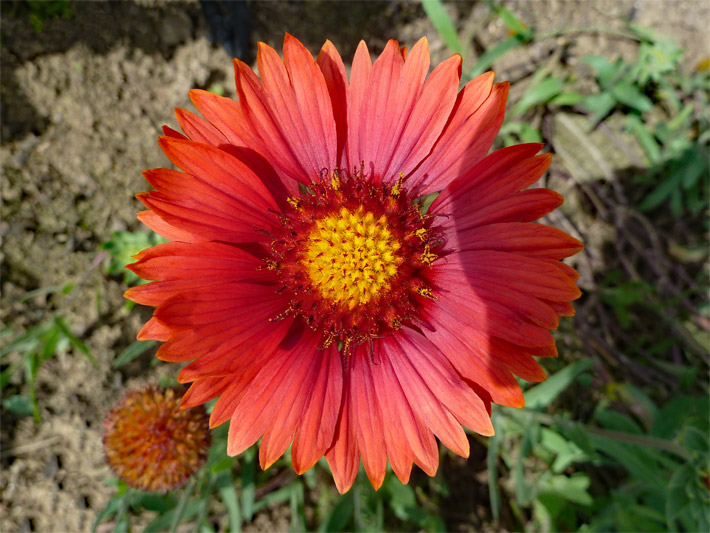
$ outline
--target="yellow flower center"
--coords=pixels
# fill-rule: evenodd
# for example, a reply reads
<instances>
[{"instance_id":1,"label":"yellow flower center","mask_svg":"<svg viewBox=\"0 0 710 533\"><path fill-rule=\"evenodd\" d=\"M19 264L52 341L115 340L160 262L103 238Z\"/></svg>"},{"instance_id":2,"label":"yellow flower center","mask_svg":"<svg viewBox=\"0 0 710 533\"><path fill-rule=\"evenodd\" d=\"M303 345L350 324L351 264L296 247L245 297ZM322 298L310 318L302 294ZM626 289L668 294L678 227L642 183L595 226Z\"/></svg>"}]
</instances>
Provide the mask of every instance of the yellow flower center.
<instances>
[{"instance_id":1,"label":"yellow flower center","mask_svg":"<svg viewBox=\"0 0 710 533\"><path fill-rule=\"evenodd\" d=\"M351 211L344 207L340 211L317 220L308 237L308 245L302 261L311 280L323 297L333 302L347 305L349 309L376 299L387 291L400 263L400 258L397 253L401 246L388 227L385 215L376 219L372 213L363 211L362 206L355 211Z\"/></svg>"}]
</instances>

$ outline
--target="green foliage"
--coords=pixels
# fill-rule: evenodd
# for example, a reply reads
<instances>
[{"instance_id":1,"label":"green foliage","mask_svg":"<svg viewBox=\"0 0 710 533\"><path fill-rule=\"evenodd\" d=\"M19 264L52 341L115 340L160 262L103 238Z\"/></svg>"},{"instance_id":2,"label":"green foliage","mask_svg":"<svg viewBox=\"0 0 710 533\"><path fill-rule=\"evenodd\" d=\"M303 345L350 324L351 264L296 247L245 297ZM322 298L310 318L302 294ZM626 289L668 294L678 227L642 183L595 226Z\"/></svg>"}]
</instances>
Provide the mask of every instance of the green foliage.
<instances>
[{"instance_id":1,"label":"green foliage","mask_svg":"<svg viewBox=\"0 0 710 533\"><path fill-rule=\"evenodd\" d=\"M656 186L639 205L640 211L650 211L668 203L674 216L680 216L686 212L697 214L709 206L710 186L710 165L708 157L710 142L710 116L708 112L708 92L710 88L710 73L698 71L690 75L683 74L679 65L684 53L669 39L643 28L630 26L631 30L642 40L635 63L625 63L620 57L613 63L601 56L588 56L584 60L595 70L600 91L585 97L579 103L592 113L591 123L596 124L614 110L620 108L627 113L627 128L636 138L651 166L639 179L640 183Z\"/></svg>"},{"instance_id":2,"label":"green foliage","mask_svg":"<svg viewBox=\"0 0 710 533\"><path fill-rule=\"evenodd\" d=\"M147 283L125 267L134 261L133 257L142 250L163 243L167 241L155 233L151 232L137 231L133 232L123 231L113 232L111 240L102 243L100 249L108 251L110 260L106 268L106 273L111 276L117 276L122 278L124 284L128 286L145 283Z\"/></svg>"},{"instance_id":3,"label":"green foliage","mask_svg":"<svg viewBox=\"0 0 710 533\"><path fill-rule=\"evenodd\" d=\"M455 52L463 56L463 50L458 37L458 34L444 8L441 0L422 0L422 7L436 29L441 36L446 46Z\"/></svg>"},{"instance_id":4,"label":"green foliage","mask_svg":"<svg viewBox=\"0 0 710 533\"><path fill-rule=\"evenodd\" d=\"M14 337L0 351L0 361L4 368L0 374L0 390L5 392L15 375L22 370L27 392L7 396L3 394L2 407L19 416L33 415L36 423L40 423L41 419L36 394L36 377L41 365L56 354L63 352L71 347L80 352L95 365L96 360L87 347L71 330L61 315L55 314L52 318L31 328L24 333L16 335L9 329L4 330L3 336ZM54 291L45 290L30 291L35 294L53 292L65 292L67 286L63 286Z\"/></svg>"},{"instance_id":5,"label":"green foliage","mask_svg":"<svg viewBox=\"0 0 710 533\"><path fill-rule=\"evenodd\" d=\"M26 0L26 4L29 8L29 22L37 33L41 33L44 27L46 20L54 18L63 18L68 19L73 16L73 10L68 0Z\"/></svg>"},{"instance_id":6,"label":"green foliage","mask_svg":"<svg viewBox=\"0 0 710 533\"><path fill-rule=\"evenodd\" d=\"M255 445L236 458L226 456L228 425L224 425L212 431L213 440L206 463L185 487L163 494L147 493L130 488L116 478L107 482L115 488L115 493L97 517L94 526L94 532L101 523L109 522L114 525L114 531L130 531L138 516L151 518L144 531L176 531L181 525L196 531L214 531L214 524L220 524L219 529L238 532L265 508L276 505L289 505L292 531L382 531L390 528L393 519L399 522L398 528L405 530L445 531L446 527L434 506L424 505L412 486L401 484L390 471L380 490L375 492L362 471L350 492L337 496L329 478L327 489L323 480L331 477L324 459L313 469L299 477L292 473L289 452L266 472L262 472L258 465L258 449ZM307 520L306 497L318 496L315 516Z\"/></svg>"},{"instance_id":7,"label":"green foliage","mask_svg":"<svg viewBox=\"0 0 710 533\"><path fill-rule=\"evenodd\" d=\"M523 410L501 408L494 411L493 420L497 435L490 440L488 461L492 508L495 518L500 515L499 485L511 496L508 503L523 527L535 531L569 530L594 531L662 530L707 531L710 496L705 483L710 467L710 445L708 441L710 408L708 397L678 396L659 409L641 390L625 385L614 388L613 398L624 402L642 417L641 422L619 411L609 409L610 398L602 399L593 417L599 426L588 426L572 420L564 411L552 416L539 411L552 408L560 394L577 383L591 367L592 361L580 361L549 377L547 381L528 390L526 394L527 408ZM593 466L597 469L620 469L626 472L624 479L607 494L593 494L594 472L583 465ZM500 482L500 461L509 476ZM524 511L531 513L532 521L524 519Z\"/></svg>"}]
</instances>

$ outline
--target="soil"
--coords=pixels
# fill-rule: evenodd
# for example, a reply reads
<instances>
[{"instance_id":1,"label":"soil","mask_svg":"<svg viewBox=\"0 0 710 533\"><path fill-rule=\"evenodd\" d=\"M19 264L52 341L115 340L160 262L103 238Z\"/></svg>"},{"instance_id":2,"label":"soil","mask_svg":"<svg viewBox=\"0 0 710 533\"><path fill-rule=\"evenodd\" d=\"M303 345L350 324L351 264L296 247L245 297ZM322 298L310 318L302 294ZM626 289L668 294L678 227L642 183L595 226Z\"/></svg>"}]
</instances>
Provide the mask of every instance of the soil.
<instances>
[{"instance_id":1,"label":"soil","mask_svg":"<svg viewBox=\"0 0 710 533\"><path fill-rule=\"evenodd\" d=\"M152 365L150 352L120 371L111 367L116 355L131 343L150 311L142 308L124 309L122 279L106 276L98 247L116 231L139 229L135 214L142 208L133 195L148 188L139 171L169 164L155 143L164 123L176 128L173 107L193 109L187 97L189 89L223 87L225 96L233 96L231 61L225 50L212 40L198 2L137 1L133 2L74 2L70 19L47 19L40 34L30 26L25 3L3 3L0 95L2 99L2 220L0 224L2 247L0 322L18 334L59 312L97 358L96 366L70 349L43 363L36 380L42 423L3 411L0 486L0 510L3 531L87 531L113 491L104 481L112 476L102 457L101 419L127 386L176 375L177 365ZM315 54L325 39L332 39L347 61L361 38L378 54L390 37L410 45L421 35L429 36L433 65L450 55L418 4L398 2L251 2L252 41L262 40L280 49L285 30L297 36ZM510 8L528 25L543 33L563 26L621 28L626 17L669 36L686 49L685 68L691 68L708 53L705 25L710 18L710 5L702 0L667 3L653 0L577 2L556 0L548 2L508 2ZM498 80L513 80L512 98L522 92L530 76L555 49L564 45L568 64L574 67L583 55L632 56L636 50L634 42L601 33L574 38L551 38L502 59L495 65ZM477 442L471 460L445 464L453 495L441 508L448 528L461 531L491 529L485 472L485 448ZM462 35L475 36L466 54L466 69L480 53L506 36L507 29L489 16L485 2L446 4ZM601 248L612 236L603 224L590 220L584 235L588 248ZM28 291L71 281L78 285L69 295L47 294L24 299ZM256 517L255 530L287 528L284 512ZM582 285L591 278L594 265L582 267ZM20 392L23 379L19 372L8 387ZM571 199L564 212L574 214L580 203ZM592 74L580 64L580 78Z\"/></svg>"}]
</instances>

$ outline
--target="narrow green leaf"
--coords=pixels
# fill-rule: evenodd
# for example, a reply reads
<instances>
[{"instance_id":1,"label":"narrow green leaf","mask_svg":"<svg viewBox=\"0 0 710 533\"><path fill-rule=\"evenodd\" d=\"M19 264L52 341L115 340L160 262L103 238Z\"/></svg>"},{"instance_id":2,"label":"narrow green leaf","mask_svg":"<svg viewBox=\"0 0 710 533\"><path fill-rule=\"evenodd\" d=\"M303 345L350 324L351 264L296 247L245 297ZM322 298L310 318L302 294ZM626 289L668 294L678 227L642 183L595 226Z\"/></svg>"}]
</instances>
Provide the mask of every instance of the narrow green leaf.
<instances>
[{"instance_id":1,"label":"narrow green leaf","mask_svg":"<svg viewBox=\"0 0 710 533\"><path fill-rule=\"evenodd\" d=\"M39 295L45 295L57 293L67 294L71 292L75 285L72 283L65 283L67 284L46 286L26 292L20 300L22 303L26 302Z\"/></svg>"},{"instance_id":2,"label":"narrow green leaf","mask_svg":"<svg viewBox=\"0 0 710 533\"><path fill-rule=\"evenodd\" d=\"M10 381L12 377L19 369L25 365L25 357L21 358L16 361L6 369L0 373L0 390L4 389Z\"/></svg>"},{"instance_id":3,"label":"narrow green leaf","mask_svg":"<svg viewBox=\"0 0 710 533\"><path fill-rule=\"evenodd\" d=\"M583 58L582 61L588 64L596 71L599 84L604 90L610 88L611 83L618 74L620 70L619 65L610 63L605 57L599 56L591 55Z\"/></svg>"},{"instance_id":4,"label":"narrow green leaf","mask_svg":"<svg viewBox=\"0 0 710 533\"><path fill-rule=\"evenodd\" d=\"M507 53L522 45L527 41L520 35L516 35L506 39L484 53L479 58L476 64L470 72L469 74L469 78L473 78L489 70L495 61Z\"/></svg>"},{"instance_id":5,"label":"narrow green leaf","mask_svg":"<svg viewBox=\"0 0 710 533\"><path fill-rule=\"evenodd\" d=\"M290 506L291 516L291 531L296 532L305 531L305 511L303 486L299 479L291 484Z\"/></svg>"},{"instance_id":6,"label":"narrow green leaf","mask_svg":"<svg viewBox=\"0 0 710 533\"><path fill-rule=\"evenodd\" d=\"M649 112L653 107L653 102L645 95L635 87L629 83L623 82L619 82L609 89L610 94L618 101L640 112Z\"/></svg>"},{"instance_id":7,"label":"narrow green leaf","mask_svg":"<svg viewBox=\"0 0 710 533\"><path fill-rule=\"evenodd\" d=\"M191 478L184 490L176 508L173 511L173 515L170 524L170 533L175 533L179 525L184 517L188 501L192 496L196 482L194 478ZM192 502L197 504L195 508L195 514L199 511L200 505L200 501Z\"/></svg>"},{"instance_id":8,"label":"narrow green leaf","mask_svg":"<svg viewBox=\"0 0 710 533\"><path fill-rule=\"evenodd\" d=\"M593 359L583 359L548 377L546 381L529 389L525 394L525 407L529 409L539 409L544 408L551 404L555 398L572 384L578 375L594 366L595 362Z\"/></svg>"},{"instance_id":9,"label":"narrow green leaf","mask_svg":"<svg viewBox=\"0 0 710 533\"><path fill-rule=\"evenodd\" d=\"M538 84L527 89L519 101L514 107L512 111L512 116L518 116L524 114L527 110L536 105L543 104L547 102L562 91L564 84L562 79L551 77L547 77Z\"/></svg>"},{"instance_id":10,"label":"narrow green leaf","mask_svg":"<svg viewBox=\"0 0 710 533\"><path fill-rule=\"evenodd\" d=\"M653 135L646 127L639 117L630 114L627 118L627 123L630 130L636 137L651 163L657 163L661 157L661 150Z\"/></svg>"},{"instance_id":11,"label":"narrow green leaf","mask_svg":"<svg viewBox=\"0 0 710 533\"><path fill-rule=\"evenodd\" d=\"M422 6L426 14L448 48L454 52L463 55L463 51L458 36L458 34L443 6L441 0L422 0Z\"/></svg>"},{"instance_id":12,"label":"narrow green leaf","mask_svg":"<svg viewBox=\"0 0 710 533\"><path fill-rule=\"evenodd\" d=\"M25 395L12 395L2 400L2 408L18 416L33 416L34 410L31 400Z\"/></svg>"},{"instance_id":13,"label":"narrow green leaf","mask_svg":"<svg viewBox=\"0 0 710 533\"><path fill-rule=\"evenodd\" d=\"M173 509L157 517L144 528L143 533L157 533L169 530L170 527L175 518L177 509ZM195 517L199 512L201 505L201 501L197 500L186 504L180 515L180 520L186 520Z\"/></svg>"},{"instance_id":14,"label":"narrow green leaf","mask_svg":"<svg viewBox=\"0 0 710 533\"><path fill-rule=\"evenodd\" d=\"M500 491L498 484L498 470L497 465L499 445L502 438L501 432L502 430L498 421L498 416L495 412L491 418L491 420L494 430L494 435L488 441L487 461L488 481L488 485L491 510L494 520L499 520L500 516L500 508L501 504Z\"/></svg>"},{"instance_id":15,"label":"narrow green leaf","mask_svg":"<svg viewBox=\"0 0 710 533\"><path fill-rule=\"evenodd\" d=\"M522 37L526 40L532 39L535 31L524 24L510 11L504 7L497 7L496 12L508 29L513 33Z\"/></svg>"},{"instance_id":16,"label":"narrow green leaf","mask_svg":"<svg viewBox=\"0 0 710 533\"><path fill-rule=\"evenodd\" d=\"M84 343L74 335L66 324L61 316L57 315L54 318L54 323L68 339L72 345L79 350L96 366L97 362L95 358Z\"/></svg>"},{"instance_id":17,"label":"narrow green leaf","mask_svg":"<svg viewBox=\"0 0 710 533\"><path fill-rule=\"evenodd\" d=\"M255 460L256 462L255 448L253 447L245 452L242 464L241 481L241 494L243 518L246 522L250 522L253 518L254 508L255 478Z\"/></svg>"},{"instance_id":18,"label":"narrow green leaf","mask_svg":"<svg viewBox=\"0 0 710 533\"><path fill-rule=\"evenodd\" d=\"M585 96L580 102L581 105L594 114L591 120L592 124L596 124L610 113L617 103L613 96L606 92L602 92Z\"/></svg>"},{"instance_id":19,"label":"narrow green leaf","mask_svg":"<svg viewBox=\"0 0 710 533\"><path fill-rule=\"evenodd\" d=\"M559 94L550 100L550 103L561 106L573 106L577 104L582 100L583 96L582 94L576 91L564 91Z\"/></svg>"},{"instance_id":20,"label":"narrow green leaf","mask_svg":"<svg viewBox=\"0 0 710 533\"><path fill-rule=\"evenodd\" d=\"M253 512L256 513L272 504L278 504L288 502L291 500L292 489L291 485L287 485L265 495L258 500L255 501L253 507Z\"/></svg>"},{"instance_id":21,"label":"narrow green leaf","mask_svg":"<svg viewBox=\"0 0 710 533\"><path fill-rule=\"evenodd\" d=\"M216 482L221 499L227 508L229 519L229 531L235 533L240 533L242 518L236 490L234 484L234 480L230 471L224 471L219 474Z\"/></svg>"},{"instance_id":22,"label":"narrow green leaf","mask_svg":"<svg viewBox=\"0 0 710 533\"><path fill-rule=\"evenodd\" d=\"M141 355L146 351L156 345L158 341L150 340L148 341L135 341L122 351L114 361L113 368L118 368L127 364Z\"/></svg>"},{"instance_id":23,"label":"narrow green leaf","mask_svg":"<svg viewBox=\"0 0 710 533\"><path fill-rule=\"evenodd\" d=\"M344 531L349 523L353 523L354 505L354 490L340 496L334 508L324 517L319 526L317 531L320 533Z\"/></svg>"}]
</instances>

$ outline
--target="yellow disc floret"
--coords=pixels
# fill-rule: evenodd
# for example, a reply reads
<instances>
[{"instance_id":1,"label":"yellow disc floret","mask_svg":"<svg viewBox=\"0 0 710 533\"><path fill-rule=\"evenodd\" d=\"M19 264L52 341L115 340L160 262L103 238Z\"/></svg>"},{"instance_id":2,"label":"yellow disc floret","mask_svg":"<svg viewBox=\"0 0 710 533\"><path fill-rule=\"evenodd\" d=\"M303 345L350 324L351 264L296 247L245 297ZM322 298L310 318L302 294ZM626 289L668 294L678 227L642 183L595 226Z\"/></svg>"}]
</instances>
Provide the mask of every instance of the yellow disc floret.
<instances>
[{"instance_id":1,"label":"yellow disc floret","mask_svg":"<svg viewBox=\"0 0 710 533\"><path fill-rule=\"evenodd\" d=\"M308 242L302 262L313 284L324 298L352 309L358 305L365 304L376 299L387 291L400 263L400 258L397 253L401 245L388 227L385 215L377 218L370 212L365 212L362 207L353 212L344 207L337 212L317 220L308 237Z\"/></svg>"}]
</instances>

